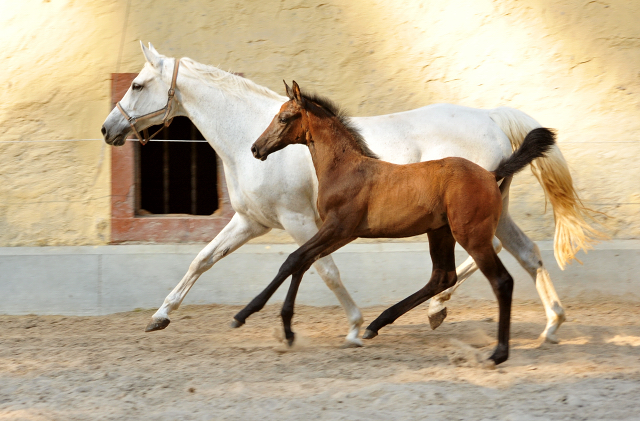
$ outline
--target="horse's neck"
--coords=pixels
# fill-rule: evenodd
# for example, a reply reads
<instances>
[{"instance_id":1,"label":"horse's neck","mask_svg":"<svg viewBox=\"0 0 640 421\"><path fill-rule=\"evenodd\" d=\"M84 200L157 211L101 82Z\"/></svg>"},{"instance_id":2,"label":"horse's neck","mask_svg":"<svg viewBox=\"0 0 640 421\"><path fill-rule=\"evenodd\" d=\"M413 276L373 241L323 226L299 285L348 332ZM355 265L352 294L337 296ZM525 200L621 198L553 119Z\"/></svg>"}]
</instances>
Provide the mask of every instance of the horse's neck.
<instances>
[{"instance_id":1,"label":"horse's neck","mask_svg":"<svg viewBox=\"0 0 640 421\"><path fill-rule=\"evenodd\" d=\"M314 119L316 121L310 120L309 131L312 139L308 144L311 155L318 180L321 184L324 178L332 178L334 173L344 171L346 165L352 165L361 160L365 159L365 157L355 144L355 142L343 127L332 127L328 124L337 124L326 120Z\"/></svg>"},{"instance_id":2,"label":"horse's neck","mask_svg":"<svg viewBox=\"0 0 640 421\"><path fill-rule=\"evenodd\" d=\"M250 146L264 130L278 110L282 102L262 95L256 92L248 92L240 94L233 94L224 92L219 88L208 83L201 82L193 78L187 78L179 88L181 95L181 105L185 114L189 118L215 150L227 167L232 167L238 164L239 160L251 158Z\"/></svg>"}]
</instances>

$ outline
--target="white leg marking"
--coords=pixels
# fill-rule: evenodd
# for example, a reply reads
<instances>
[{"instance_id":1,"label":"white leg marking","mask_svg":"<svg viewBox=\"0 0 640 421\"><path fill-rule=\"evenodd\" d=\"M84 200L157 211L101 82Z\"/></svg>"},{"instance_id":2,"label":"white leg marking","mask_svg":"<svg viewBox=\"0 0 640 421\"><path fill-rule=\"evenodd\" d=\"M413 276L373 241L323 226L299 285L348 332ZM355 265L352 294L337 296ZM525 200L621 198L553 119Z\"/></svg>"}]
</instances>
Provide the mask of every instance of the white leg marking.
<instances>
[{"instance_id":1,"label":"white leg marking","mask_svg":"<svg viewBox=\"0 0 640 421\"><path fill-rule=\"evenodd\" d=\"M545 309L547 320L546 327L540 336L545 340L552 343L558 343L558 338L556 332L565 319L565 313L559 298L556 292L548 272L544 267L538 246L521 231L509 216L504 214L498 227L497 235L503 243L505 248L516 258L521 265L530 275L535 282L536 288Z\"/></svg>"},{"instance_id":2,"label":"white leg marking","mask_svg":"<svg viewBox=\"0 0 640 421\"><path fill-rule=\"evenodd\" d=\"M556 332L560 326L566 319L565 313L559 298L551 281L548 271L543 266L537 270L535 283L536 287L545 307L545 311L547 318L547 324L541 336L544 340L551 343L558 343L559 340Z\"/></svg>"},{"instance_id":3,"label":"white leg marking","mask_svg":"<svg viewBox=\"0 0 640 421\"><path fill-rule=\"evenodd\" d=\"M163 304L152 317L152 323L169 319L169 313L178 308L188 292L200 276L209 269L218 261L244 244L250 239L264 234L270 230L254 221L236 213L231 220L217 236L201 251L191 264L187 272L178 284L165 299Z\"/></svg>"}]
</instances>

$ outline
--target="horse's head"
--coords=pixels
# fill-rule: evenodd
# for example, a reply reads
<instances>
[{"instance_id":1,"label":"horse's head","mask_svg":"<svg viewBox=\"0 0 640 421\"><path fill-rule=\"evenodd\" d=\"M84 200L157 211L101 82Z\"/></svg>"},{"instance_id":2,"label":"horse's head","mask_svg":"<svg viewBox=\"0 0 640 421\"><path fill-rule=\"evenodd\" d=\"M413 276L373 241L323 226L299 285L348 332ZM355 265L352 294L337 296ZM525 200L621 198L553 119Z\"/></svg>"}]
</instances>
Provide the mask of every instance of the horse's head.
<instances>
[{"instance_id":1,"label":"horse's head","mask_svg":"<svg viewBox=\"0 0 640 421\"><path fill-rule=\"evenodd\" d=\"M177 60L168 59L158 53L150 43L148 48L141 43L142 50L146 60L145 66L134 80L119 104L120 108L115 107L107 117L101 129L106 143L116 146L123 146L126 138L133 133L142 131L153 125L157 125L170 120L175 115L176 106L169 105L168 94L172 84L172 76ZM129 121L124 115L130 116ZM162 111L155 114L156 111ZM139 134L135 133L139 138Z\"/></svg>"},{"instance_id":2,"label":"horse's head","mask_svg":"<svg viewBox=\"0 0 640 421\"><path fill-rule=\"evenodd\" d=\"M306 99L301 95L300 88L294 80L292 90L285 82L286 92L290 100L282 105L279 112L275 116L270 124L260 137L257 139L251 147L251 151L256 159L266 160L268 155L281 149L291 144L306 144L306 138L304 126L304 112L306 103Z\"/></svg>"}]
</instances>

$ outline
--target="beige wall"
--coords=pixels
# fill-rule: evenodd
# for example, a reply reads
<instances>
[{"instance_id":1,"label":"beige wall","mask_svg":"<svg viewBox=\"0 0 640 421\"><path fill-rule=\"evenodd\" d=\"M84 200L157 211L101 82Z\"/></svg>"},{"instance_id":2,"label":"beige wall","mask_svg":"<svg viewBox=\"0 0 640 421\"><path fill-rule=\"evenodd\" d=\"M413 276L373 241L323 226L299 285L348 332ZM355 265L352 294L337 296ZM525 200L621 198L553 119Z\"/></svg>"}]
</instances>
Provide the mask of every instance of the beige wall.
<instances>
[{"instance_id":1,"label":"beige wall","mask_svg":"<svg viewBox=\"0 0 640 421\"><path fill-rule=\"evenodd\" d=\"M449 102L478 107L512 106L524 110L545 125L559 129L559 140L583 198L595 209L607 212L611 235L617 238L640 238L640 228L640 62L640 2L621 0L598 2L582 0L462 0L409 2L359 0L346 2L282 1L170 1L133 0L127 16L127 1L48 1L0 2L0 128L0 141L47 139L100 138L100 126L110 109L110 72L138 72L144 63L137 40L151 41L163 55L184 56L232 70L281 93L281 79L295 79L303 86L329 96L357 116L401 111L436 102ZM0 143L0 245L104 244L109 241L109 148L101 141L74 143ZM516 220L534 239L550 239L553 232L553 215L544 213L543 194L528 171L514 181L512 211Z\"/></svg>"}]
</instances>

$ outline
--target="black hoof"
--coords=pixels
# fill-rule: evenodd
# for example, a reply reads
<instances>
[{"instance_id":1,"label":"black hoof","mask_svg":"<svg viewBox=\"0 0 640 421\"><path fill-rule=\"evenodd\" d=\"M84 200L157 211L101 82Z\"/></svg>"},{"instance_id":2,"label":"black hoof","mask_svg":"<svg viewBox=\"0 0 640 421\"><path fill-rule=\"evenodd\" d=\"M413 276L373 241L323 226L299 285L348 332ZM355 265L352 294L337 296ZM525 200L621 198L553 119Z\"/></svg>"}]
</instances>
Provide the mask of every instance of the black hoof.
<instances>
[{"instance_id":1,"label":"black hoof","mask_svg":"<svg viewBox=\"0 0 640 421\"><path fill-rule=\"evenodd\" d=\"M377 332L369 329L366 329L363 335L362 334L362 339L371 339L377 336L378 334Z\"/></svg>"},{"instance_id":2,"label":"black hoof","mask_svg":"<svg viewBox=\"0 0 640 421\"><path fill-rule=\"evenodd\" d=\"M497 365L500 364L504 362L508 359L508 350L502 349L499 347L494 350L493 354L489 357L489 360L494 362L496 366Z\"/></svg>"},{"instance_id":3,"label":"black hoof","mask_svg":"<svg viewBox=\"0 0 640 421\"><path fill-rule=\"evenodd\" d=\"M289 347L293 347L295 340L295 338L293 337L288 339L287 338L287 343Z\"/></svg>"},{"instance_id":4,"label":"black hoof","mask_svg":"<svg viewBox=\"0 0 640 421\"><path fill-rule=\"evenodd\" d=\"M447 309L446 307L441 310L433 315L429 315L429 322L432 329L433 330L434 330L441 325L447 316Z\"/></svg>"},{"instance_id":5,"label":"black hoof","mask_svg":"<svg viewBox=\"0 0 640 421\"><path fill-rule=\"evenodd\" d=\"M230 323L230 327L233 328L238 328L245 324L244 323L234 318Z\"/></svg>"},{"instance_id":6,"label":"black hoof","mask_svg":"<svg viewBox=\"0 0 640 421\"><path fill-rule=\"evenodd\" d=\"M146 332L150 332L164 329L170 324L170 320L168 319L163 319L159 320L153 320L146 326L145 331Z\"/></svg>"}]
</instances>

